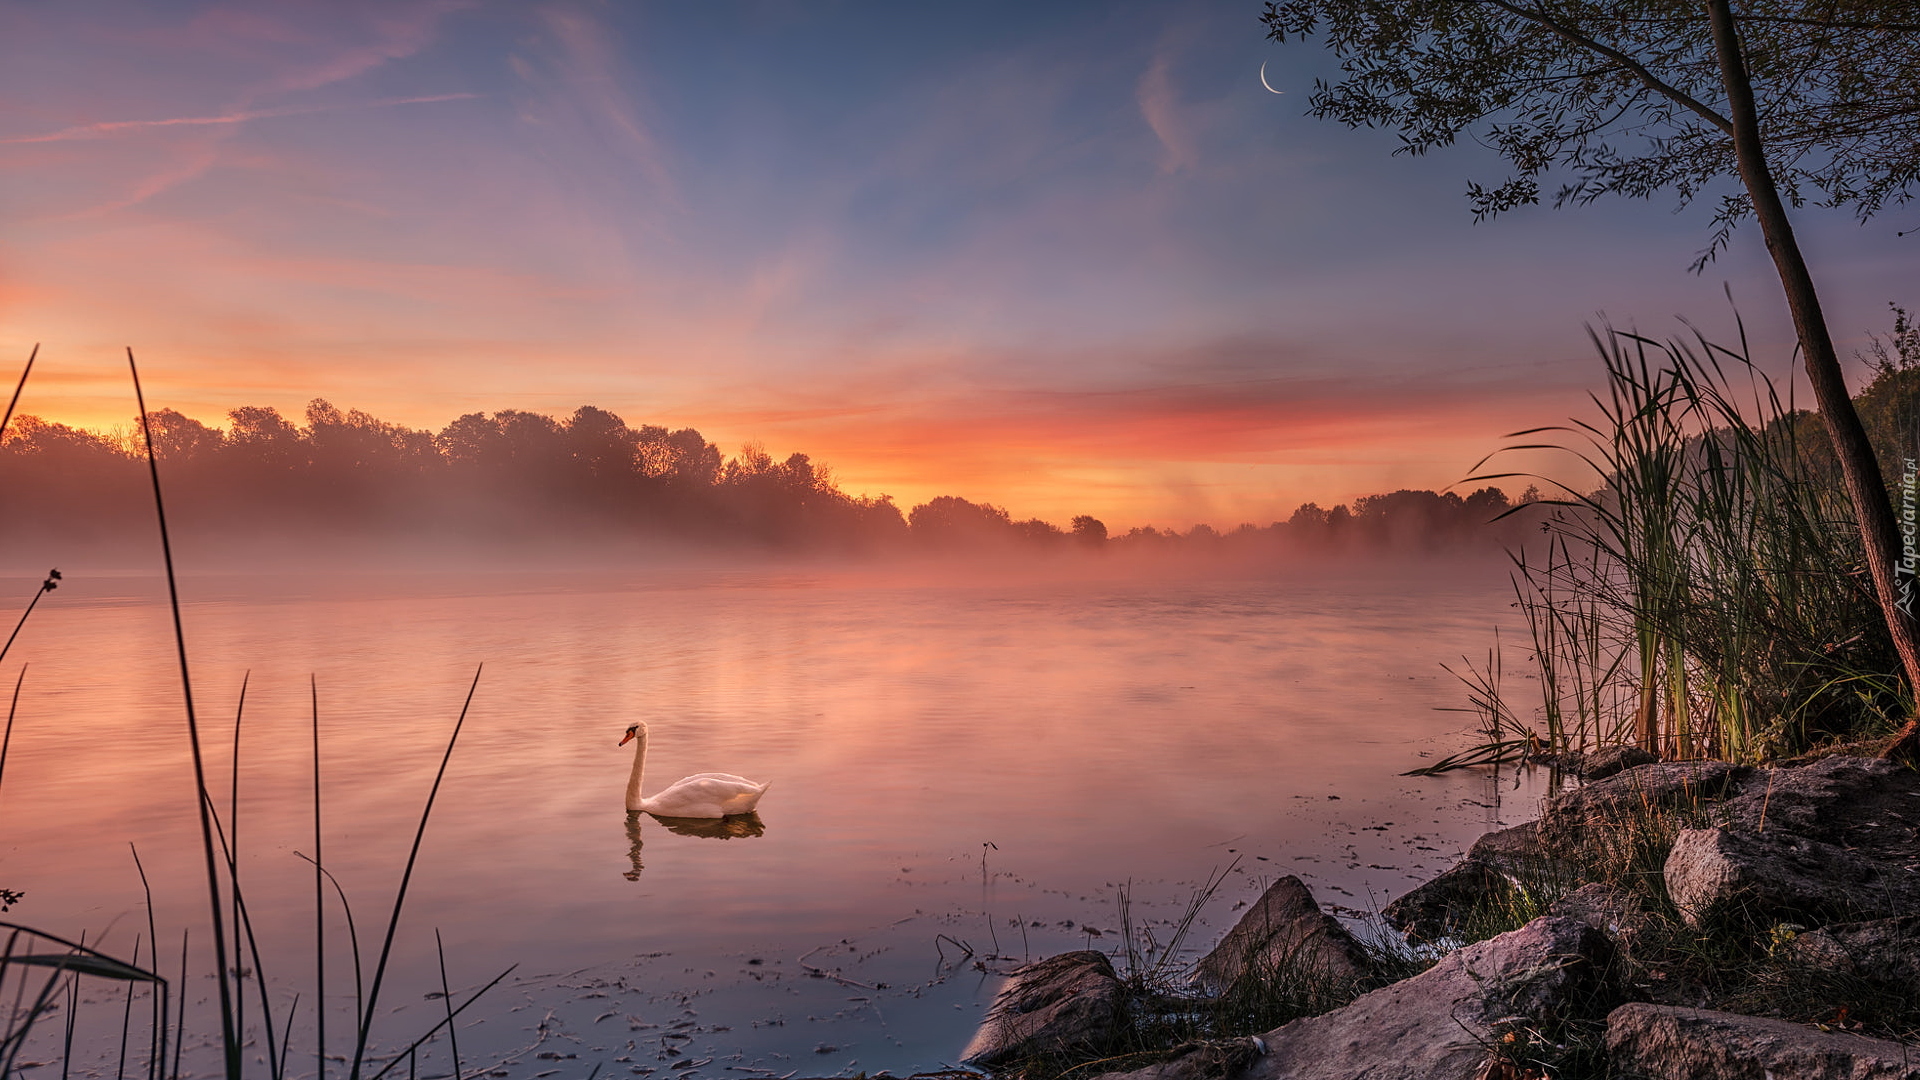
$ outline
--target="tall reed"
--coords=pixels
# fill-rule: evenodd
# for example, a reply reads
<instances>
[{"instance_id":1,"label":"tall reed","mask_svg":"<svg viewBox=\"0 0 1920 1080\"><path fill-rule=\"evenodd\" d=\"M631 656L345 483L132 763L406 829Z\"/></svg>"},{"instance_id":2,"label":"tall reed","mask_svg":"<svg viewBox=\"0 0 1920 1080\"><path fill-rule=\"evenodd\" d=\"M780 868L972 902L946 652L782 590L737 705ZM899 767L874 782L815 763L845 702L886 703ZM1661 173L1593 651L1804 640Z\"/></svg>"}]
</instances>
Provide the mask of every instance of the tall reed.
<instances>
[{"instance_id":1,"label":"tall reed","mask_svg":"<svg viewBox=\"0 0 1920 1080\"><path fill-rule=\"evenodd\" d=\"M1589 332L1606 370L1605 392L1591 395L1596 417L1515 433L1517 439L1552 432L1575 436L1565 443L1518 443L1501 451L1564 450L1600 478L1599 488L1533 473L1476 474L1474 481L1514 475L1547 480L1570 494L1553 504L1540 554L1515 554L1514 584L1530 633L1541 693L1536 717L1494 716L1495 742L1525 737L1556 750L1631 739L1669 757L1720 756L1747 759L1800 752L1815 742L1885 730L1911 708L1865 572L1848 502L1828 476L1814 416L1798 409L1751 361L1743 329L1737 348L1716 344L1694 329L1690 338L1664 341L1610 328ZM1485 675L1469 680L1479 698L1486 697Z\"/></svg>"}]
</instances>

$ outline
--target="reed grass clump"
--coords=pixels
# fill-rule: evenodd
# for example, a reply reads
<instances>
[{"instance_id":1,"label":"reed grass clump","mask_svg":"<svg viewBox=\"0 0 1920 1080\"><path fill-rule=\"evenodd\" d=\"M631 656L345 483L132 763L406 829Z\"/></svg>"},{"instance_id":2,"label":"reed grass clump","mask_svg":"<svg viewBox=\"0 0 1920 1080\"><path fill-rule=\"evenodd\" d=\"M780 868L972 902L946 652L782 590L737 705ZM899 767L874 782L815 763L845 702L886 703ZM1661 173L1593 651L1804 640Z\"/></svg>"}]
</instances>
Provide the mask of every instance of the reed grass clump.
<instances>
[{"instance_id":1,"label":"reed grass clump","mask_svg":"<svg viewBox=\"0 0 1920 1080\"><path fill-rule=\"evenodd\" d=\"M117 1021L119 1042L115 1080L146 1073L148 1080L182 1077L182 1050L189 1037L185 992L172 992L189 984L189 935L183 932L177 982L160 975L151 889L147 890L148 930L126 961L28 926L0 920L0 1080L59 1061L63 1080L76 1066L76 1046L101 1044ZM264 1043L260 1071L267 1080L286 1080L300 995L277 1007L242 885L239 818L240 734L247 691L243 681L233 727L233 768L226 816L221 816L204 763L201 719L196 708L160 473L132 350L127 353L140 417L171 610L205 866L222 1076L239 1080L248 1074L245 1047ZM446 1030L453 1076L464 1071L452 1030L455 1019L515 969L510 967L456 1004L440 949L441 1020L396 1051L377 1046L373 1031L409 887L434 804L479 683L477 669L422 810L368 984L363 981L362 956L351 905L321 861L321 790L318 692L314 689L314 858L298 855L315 869L315 985L307 1003L314 1021L314 1077L326 1080L332 1060L351 1064L330 1074L352 1080L382 1080L404 1066L408 1077L417 1075L421 1048ZM332 884L348 926L354 968L352 1057L330 1054L326 1040L328 1001L325 972L327 914L322 882ZM2 660L41 598L56 589L62 576L56 569L44 580L0 650ZM144 994L149 1008L144 1053L136 1046L135 1001ZM14 711L11 706L0 742L0 781L13 732ZM0 889L0 908L23 899L16 890ZM250 1015L245 992L249 980L257 991L257 1011ZM100 985L125 984L121 998L100 992ZM31 356L13 397L15 404L33 364ZM136 849L132 855L144 888L148 880ZM13 411L11 403L0 420L0 438ZM21 1056L29 1052L51 1059L28 1062ZM12 694L17 707L24 668ZM60 1031L47 1030L57 1017Z\"/></svg>"},{"instance_id":2,"label":"reed grass clump","mask_svg":"<svg viewBox=\"0 0 1920 1080\"><path fill-rule=\"evenodd\" d=\"M1515 439L1555 433L1562 442L1520 442L1501 451L1562 450L1601 481L1598 485L1532 473L1477 474L1475 481L1518 475L1554 484L1568 494L1550 501L1539 542L1514 554L1514 584L1540 694L1530 707L1502 694L1500 658L1462 672L1484 729L1482 743L1440 767L1520 760L1546 753L1631 742L1670 758L1770 759L1802 753L1817 745L1890 733L1913 709L1866 570L1854 520L1818 416L1800 409L1751 360L1743 331L1737 348L1721 345L1698 333L1664 342L1609 327L1591 334L1606 375L1591 418L1515 433ZM1885 356L1861 399L1890 477L1900 477L1908 427L1889 416L1920 389L1919 356Z\"/></svg>"}]
</instances>

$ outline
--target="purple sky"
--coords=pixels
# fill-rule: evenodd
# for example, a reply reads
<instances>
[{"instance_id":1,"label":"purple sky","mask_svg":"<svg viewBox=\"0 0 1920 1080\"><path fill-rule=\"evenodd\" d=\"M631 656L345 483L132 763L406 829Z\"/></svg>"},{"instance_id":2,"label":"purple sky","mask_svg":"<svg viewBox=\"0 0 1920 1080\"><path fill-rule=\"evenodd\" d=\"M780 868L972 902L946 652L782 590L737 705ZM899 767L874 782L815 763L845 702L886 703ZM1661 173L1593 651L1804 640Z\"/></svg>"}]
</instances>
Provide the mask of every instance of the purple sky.
<instances>
[{"instance_id":1,"label":"purple sky","mask_svg":"<svg viewBox=\"0 0 1920 1080\"><path fill-rule=\"evenodd\" d=\"M1472 224L1462 191L1504 175L1480 147L1395 158L1392 132L1353 131L1303 116L1314 76L1331 70L1320 46L1267 43L1255 4L509 3L80 3L2 4L0 354L44 348L22 410L90 427L126 424L134 412L119 349L134 345L150 378L149 401L218 423L228 407L265 403L297 416L311 397L425 428L472 410L610 408L630 421L696 426L730 453L747 439L830 463L845 489L915 502L945 492L1052 519L1089 511L1117 526L1265 523L1303 501L1454 483L1507 432L1576 414L1598 371L1583 326L1600 315L1665 336L1682 316L1730 337L1729 284L1768 365L1785 371L1789 342L1778 287L1751 228L1704 277L1685 269L1707 237L1707 209L1622 201ZM1843 214L1808 209L1799 217L1844 352L1888 326L1887 301L1920 306L1918 213L1902 210L1861 228Z\"/></svg>"}]
</instances>

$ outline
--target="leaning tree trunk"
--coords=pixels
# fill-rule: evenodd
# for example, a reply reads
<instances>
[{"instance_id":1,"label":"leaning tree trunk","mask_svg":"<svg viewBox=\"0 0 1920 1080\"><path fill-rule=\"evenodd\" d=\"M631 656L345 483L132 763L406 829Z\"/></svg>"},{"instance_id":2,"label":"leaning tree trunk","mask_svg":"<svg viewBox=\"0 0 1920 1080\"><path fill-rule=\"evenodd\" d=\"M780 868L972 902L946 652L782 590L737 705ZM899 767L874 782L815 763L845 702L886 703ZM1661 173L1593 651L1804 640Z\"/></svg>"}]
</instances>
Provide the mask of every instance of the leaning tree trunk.
<instances>
[{"instance_id":1,"label":"leaning tree trunk","mask_svg":"<svg viewBox=\"0 0 1920 1080\"><path fill-rule=\"evenodd\" d=\"M1784 288L1819 409L1826 424L1860 530L1864 554L1891 639L1900 658L1910 692L1920 692L1920 645L1916 645L1915 622L1898 606L1895 565L1902 551L1897 527L1874 451L1852 402L1813 283L1765 157L1750 78L1746 69L1729 0L1705 0L1728 104L1739 173ZM1916 722L1911 717L1895 743L1906 752L1915 738Z\"/></svg>"}]
</instances>

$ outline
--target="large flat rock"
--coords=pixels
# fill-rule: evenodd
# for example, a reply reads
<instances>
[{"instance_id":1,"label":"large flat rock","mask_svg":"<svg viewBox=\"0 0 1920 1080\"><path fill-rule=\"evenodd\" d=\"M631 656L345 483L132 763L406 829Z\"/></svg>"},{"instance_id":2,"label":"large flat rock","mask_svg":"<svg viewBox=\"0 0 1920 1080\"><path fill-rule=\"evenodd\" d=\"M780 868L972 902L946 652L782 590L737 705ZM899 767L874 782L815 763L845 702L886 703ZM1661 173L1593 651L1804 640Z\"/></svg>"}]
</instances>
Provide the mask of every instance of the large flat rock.
<instances>
[{"instance_id":1,"label":"large flat rock","mask_svg":"<svg viewBox=\"0 0 1920 1080\"><path fill-rule=\"evenodd\" d=\"M1188 1055L1130 1073L1110 1074L1100 1080L1334 1080L1481 1080L1494 1062L1494 1049L1510 1025L1538 1025L1583 1014L1599 998L1611 949L1603 934L1576 920L1549 916L1537 919L1522 928L1455 951L1426 972L1362 996L1348 1006L1282 1026L1259 1037L1265 1049L1237 1072L1202 1068Z\"/></svg>"},{"instance_id":2,"label":"large flat rock","mask_svg":"<svg viewBox=\"0 0 1920 1080\"><path fill-rule=\"evenodd\" d=\"M1211 994L1224 994L1250 972L1257 977L1352 982L1363 978L1369 967L1364 949L1336 919L1322 912L1309 889L1297 876L1288 875L1273 883L1208 955L1195 966L1194 982Z\"/></svg>"},{"instance_id":3,"label":"large flat rock","mask_svg":"<svg viewBox=\"0 0 1920 1080\"><path fill-rule=\"evenodd\" d=\"M1252 1061L1242 1075L1249 1080L1469 1080L1480 1076L1508 1023L1540 1024L1579 1012L1597 997L1610 948L1603 934L1576 920L1544 916L1515 931L1454 951L1425 973L1359 997L1350 1005L1316 1017L1294 1021L1262 1036L1268 1052Z\"/></svg>"},{"instance_id":4,"label":"large flat rock","mask_svg":"<svg viewBox=\"0 0 1920 1080\"><path fill-rule=\"evenodd\" d=\"M1697 1009L1637 1003L1622 1006L1609 1014L1606 1040L1613 1075L1651 1080L1920 1080L1920 1048L1782 1021Z\"/></svg>"}]
</instances>

